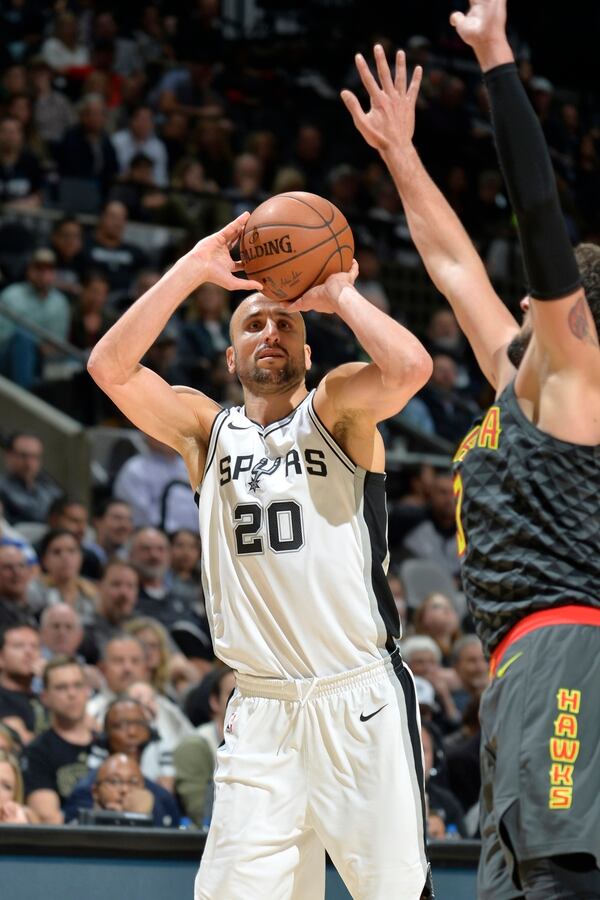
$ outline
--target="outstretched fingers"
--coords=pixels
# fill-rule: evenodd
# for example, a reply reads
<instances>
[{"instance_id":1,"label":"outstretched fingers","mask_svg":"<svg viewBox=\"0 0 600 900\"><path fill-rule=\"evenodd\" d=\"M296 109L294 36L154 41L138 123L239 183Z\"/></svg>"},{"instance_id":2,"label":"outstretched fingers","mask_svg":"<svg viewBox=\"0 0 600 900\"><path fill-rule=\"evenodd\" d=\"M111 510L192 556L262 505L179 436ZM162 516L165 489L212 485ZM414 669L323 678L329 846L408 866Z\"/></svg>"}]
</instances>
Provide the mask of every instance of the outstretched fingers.
<instances>
[{"instance_id":1,"label":"outstretched fingers","mask_svg":"<svg viewBox=\"0 0 600 900\"><path fill-rule=\"evenodd\" d=\"M395 79L395 89L402 97L406 92L406 85L407 81L406 70L406 58L404 50L398 50L396 54Z\"/></svg>"},{"instance_id":2,"label":"outstretched fingers","mask_svg":"<svg viewBox=\"0 0 600 900\"><path fill-rule=\"evenodd\" d=\"M381 86L386 94L390 94L394 92L394 84L384 50L381 44L377 44L374 48L374 54L376 66Z\"/></svg>"},{"instance_id":3,"label":"outstretched fingers","mask_svg":"<svg viewBox=\"0 0 600 900\"><path fill-rule=\"evenodd\" d=\"M364 57L360 53L355 56L356 65L362 82L369 96L372 105L376 105L382 94L381 89L371 71Z\"/></svg>"},{"instance_id":4,"label":"outstretched fingers","mask_svg":"<svg viewBox=\"0 0 600 900\"><path fill-rule=\"evenodd\" d=\"M422 66L417 66L414 71L408 90L406 93L407 98L414 109L422 81L423 71Z\"/></svg>"}]
</instances>

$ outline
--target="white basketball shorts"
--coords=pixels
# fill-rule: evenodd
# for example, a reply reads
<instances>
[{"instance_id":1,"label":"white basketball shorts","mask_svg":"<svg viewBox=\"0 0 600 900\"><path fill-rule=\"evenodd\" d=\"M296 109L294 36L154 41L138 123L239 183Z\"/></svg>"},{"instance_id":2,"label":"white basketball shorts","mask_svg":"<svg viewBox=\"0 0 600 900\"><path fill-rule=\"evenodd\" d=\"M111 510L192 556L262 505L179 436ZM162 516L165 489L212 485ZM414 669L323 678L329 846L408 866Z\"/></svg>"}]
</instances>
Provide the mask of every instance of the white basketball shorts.
<instances>
[{"instance_id":1,"label":"white basketball shorts","mask_svg":"<svg viewBox=\"0 0 600 900\"><path fill-rule=\"evenodd\" d=\"M354 900L417 900L430 896L424 825L423 767L418 709L412 676L397 654L340 675L320 679L287 681L240 675L225 717L225 740L217 755L213 817L195 886L195 900L317 900L324 897L326 849Z\"/></svg>"}]
</instances>

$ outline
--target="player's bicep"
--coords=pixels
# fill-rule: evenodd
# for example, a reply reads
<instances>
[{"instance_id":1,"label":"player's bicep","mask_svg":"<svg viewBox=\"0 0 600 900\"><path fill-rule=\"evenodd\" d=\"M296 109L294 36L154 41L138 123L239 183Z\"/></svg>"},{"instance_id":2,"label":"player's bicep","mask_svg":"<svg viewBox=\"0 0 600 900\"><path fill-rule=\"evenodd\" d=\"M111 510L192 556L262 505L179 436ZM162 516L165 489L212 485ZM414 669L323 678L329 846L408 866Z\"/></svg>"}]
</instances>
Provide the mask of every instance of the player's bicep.
<instances>
[{"instance_id":1,"label":"player's bicep","mask_svg":"<svg viewBox=\"0 0 600 900\"><path fill-rule=\"evenodd\" d=\"M180 389L176 390L155 373L140 365L135 373L126 383L121 385L110 382L100 384L103 390L135 426L149 435L181 452L189 438L194 437L200 438L209 436L202 421L203 402L207 413L214 407L215 415L219 408L216 403L198 392L194 392L194 402L190 402Z\"/></svg>"},{"instance_id":2,"label":"player's bicep","mask_svg":"<svg viewBox=\"0 0 600 900\"><path fill-rule=\"evenodd\" d=\"M600 373L600 347L597 329L583 290L579 290L561 299L548 301L531 300L531 315L533 331L537 345L546 358L552 371L564 369L579 370L587 377L597 378Z\"/></svg>"},{"instance_id":3,"label":"player's bicep","mask_svg":"<svg viewBox=\"0 0 600 900\"><path fill-rule=\"evenodd\" d=\"M381 368L373 363L350 363L339 367L328 374L320 385L315 402L323 408L325 415L329 414L336 419L348 412L354 416L358 415L375 423L382 421L398 413L408 401L427 381L431 372L429 356L424 354L415 358L412 366L408 361L401 374L392 380L387 379Z\"/></svg>"}]
</instances>

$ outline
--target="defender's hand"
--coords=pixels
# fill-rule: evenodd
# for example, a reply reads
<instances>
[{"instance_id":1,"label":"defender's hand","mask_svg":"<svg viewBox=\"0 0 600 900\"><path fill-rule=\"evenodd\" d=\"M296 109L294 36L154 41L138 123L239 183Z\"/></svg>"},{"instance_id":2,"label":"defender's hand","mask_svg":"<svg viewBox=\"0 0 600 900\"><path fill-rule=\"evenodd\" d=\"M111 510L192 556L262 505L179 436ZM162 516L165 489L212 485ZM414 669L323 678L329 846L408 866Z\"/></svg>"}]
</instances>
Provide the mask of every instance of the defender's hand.
<instances>
[{"instance_id":1,"label":"defender's hand","mask_svg":"<svg viewBox=\"0 0 600 900\"><path fill-rule=\"evenodd\" d=\"M243 280L235 276L234 272L240 272L242 268L241 261L235 261L231 258L230 251L238 243L250 213L246 211L218 232L203 239L188 253L185 259L188 264L197 266L198 272L198 281L214 283L229 290L262 290L262 285L259 281Z\"/></svg>"},{"instance_id":2,"label":"defender's hand","mask_svg":"<svg viewBox=\"0 0 600 900\"><path fill-rule=\"evenodd\" d=\"M332 314L337 312L336 304L344 288L353 286L359 272L358 263L354 259L349 273L338 273L330 275L323 284L312 288L299 298L288 305L288 309L295 312L306 312L311 310L327 314Z\"/></svg>"},{"instance_id":3,"label":"defender's hand","mask_svg":"<svg viewBox=\"0 0 600 900\"><path fill-rule=\"evenodd\" d=\"M464 42L473 48L481 65L482 69L486 70L502 63L512 61L513 55L506 37L506 0L470 0L470 7L468 13L455 12L450 15L450 22Z\"/></svg>"},{"instance_id":4,"label":"defender's hand","mask_svg":"<svg viewBox=\"0 0 600 900\"><path fill-rule=\"evenodd\" d=\"M372 74L362 54L356 55L356 65L362 82L369 96L370 110L365 113L355 95L347 90L342 91L341 98L352 116L355 125L370 146L376 149L383 155L390 150L411 144L415 123L415 106L422 77L422 68L417 66L407 90L406 58L403 51L397 51L395 76L393 80L382 45L374 46L374 54L379 81Z\"/></svg>"}]
</instances>

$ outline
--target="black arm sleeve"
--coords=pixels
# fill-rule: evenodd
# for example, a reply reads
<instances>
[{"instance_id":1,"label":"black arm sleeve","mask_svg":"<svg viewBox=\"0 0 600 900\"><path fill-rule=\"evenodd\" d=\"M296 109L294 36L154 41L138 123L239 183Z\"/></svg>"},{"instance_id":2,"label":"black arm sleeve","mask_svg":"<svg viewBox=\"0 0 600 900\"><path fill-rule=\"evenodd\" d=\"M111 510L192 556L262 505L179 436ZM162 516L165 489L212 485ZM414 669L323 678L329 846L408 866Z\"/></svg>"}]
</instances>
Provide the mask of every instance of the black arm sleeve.
<instances>
[{"instance_id":1,"label":"black arm sleeve","mask_svg":"<svg viewBox=\"0 0 600 900\"><path fill-rule=\"evenodd\" d=\"M580 275L560 206L554 174L542 129L526 94L513 62L495 67L483 75L488 90L497 151L512 206L517 219L525 268L532 297L539 300L557 299L575 291L580 284Z\"/></svg>"}]
</instances>

